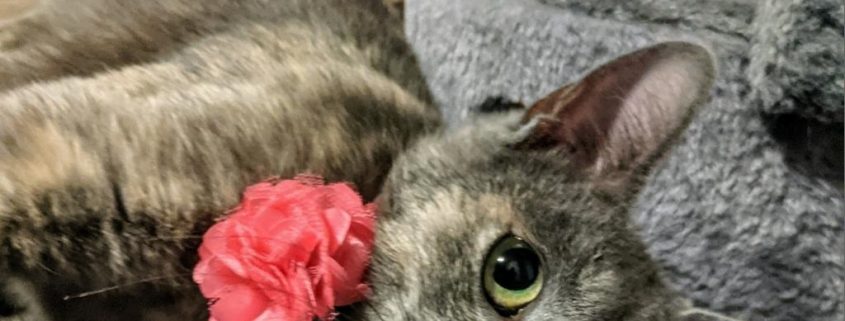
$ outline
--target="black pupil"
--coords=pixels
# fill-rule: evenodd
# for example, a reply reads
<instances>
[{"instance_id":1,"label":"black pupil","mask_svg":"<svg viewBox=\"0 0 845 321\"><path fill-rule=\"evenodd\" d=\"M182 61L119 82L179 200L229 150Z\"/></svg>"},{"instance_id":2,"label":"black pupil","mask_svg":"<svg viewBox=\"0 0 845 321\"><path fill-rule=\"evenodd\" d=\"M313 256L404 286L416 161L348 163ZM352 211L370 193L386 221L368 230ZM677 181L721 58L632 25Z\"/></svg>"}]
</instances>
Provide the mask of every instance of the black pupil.
<instances>
[{"instance_id":1,"label":"black pupil","mask_svg":"<svg viewBox=\"0 0 845 321\"><path fill-rule=\"evenodd\" d=\"M540 267L540 260L536 253L529 248L521 247L516 247L507 250L497 258L493 274L494 281L499 285L509 290L523 290L528 288L534 283L538 276Z\"/></svg>"}]
</instances>

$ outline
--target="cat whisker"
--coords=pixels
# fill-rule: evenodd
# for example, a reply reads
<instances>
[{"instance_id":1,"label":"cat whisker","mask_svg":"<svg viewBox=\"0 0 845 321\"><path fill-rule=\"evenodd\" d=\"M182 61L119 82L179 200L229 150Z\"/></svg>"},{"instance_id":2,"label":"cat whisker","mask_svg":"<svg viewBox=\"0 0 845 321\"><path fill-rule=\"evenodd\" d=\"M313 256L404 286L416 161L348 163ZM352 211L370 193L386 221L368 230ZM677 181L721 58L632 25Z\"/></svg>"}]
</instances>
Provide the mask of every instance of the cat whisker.
<instances>
[{"instance_id":1,"label":"cat whisker","mask_svg":"<svg viewBox=\"0 0 845 321\"><path fill-rule=\"evenodd\" d=\"M289 240L284 239L276 237L247 236L232 235L228 235L212 237L205 236L191 235L185 236L171 236L151 237L144 239L147 241L178 241L185 240L208 239L219 239L230 238L234 239L241 238L245 238L263 240L274 242L274 244L285 244L289 247L304 251L311 251L312 249L306 248L294 243L289 242Z\"/></svg>"},{"instance_id":2,"label":"cat whisker","mask_svg":"<svg viewBox=\"0 0 845 321\"><path fill-rule=\"evenodd\" d=\"M44 270L53 275L60 275L58 272L52 269L40 262L38 262L37 265Z\"/></svg>"},{"instance_id":3,"label":"cat whisker","mask_svg":"<svg viewBox=\"0 0 845 321\"><path fill-rule=\"evenodd\" d=\"M190 271L189 273L161 276L151 277L125 283L105 287L98 289L74 294L66 295L62 298L65 301L75 300L102 294L122 289L128 287L157 281L189 276L194 275ZM261 290L277 292L284 294L291 294L287 291L279 289L262 287ZM304 304L309 305L311 301L294 296L289 297L289 298ZM208 304L212 305L217 301L214 299L208 299Z\"/></svg>"},{"instance_id":4,"label":"cat whisker","mask_svg":"<svg viewBox=\"0 0 845 321\"><path fill-rule=\"evenodd\" d=\"M167 276L160 276L141 279L136 281L119 284L98 289L79 293L70 295L65 295L62 299L66 301L88 297L113 291L123 288L141 284L146 283L162 280L175 278L178 277L186 275L171 275Z\"/></svg>"}]
</instances>

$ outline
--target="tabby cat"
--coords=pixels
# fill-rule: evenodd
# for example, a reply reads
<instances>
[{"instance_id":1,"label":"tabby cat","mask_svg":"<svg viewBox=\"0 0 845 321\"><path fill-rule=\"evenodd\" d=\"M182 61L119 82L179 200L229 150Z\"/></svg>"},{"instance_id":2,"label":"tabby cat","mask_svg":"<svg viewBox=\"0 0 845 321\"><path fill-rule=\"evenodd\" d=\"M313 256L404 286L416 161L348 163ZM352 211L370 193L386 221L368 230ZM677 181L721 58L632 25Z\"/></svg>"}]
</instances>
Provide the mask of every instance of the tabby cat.
<instances>
[{"instance_id":1,"label":"tabby cat","mask_svg":"<svg viewBox=\"0 0 845 321\"><path fill-rule=\"evenodd\" d=\"M401 2L373 0L36 0L17 2L0 0L0 186L0 320L207 320L206 303L190 280L200 234L236 203L245 186L271 176L287 177L307 171L354 183L365 198L381 204L370 278L374 293L366 303L341 309L341 320L585 320L667 321L718 320L718 315L694 309L665 285L625 216L643 179L706 98L714 73L709 51L690 43L665 43L628 54L597 69L580 82L561 88L527 109L512 103L451 132L441 129L439 114L402 30Z\"/></svg>"}]
</instances>

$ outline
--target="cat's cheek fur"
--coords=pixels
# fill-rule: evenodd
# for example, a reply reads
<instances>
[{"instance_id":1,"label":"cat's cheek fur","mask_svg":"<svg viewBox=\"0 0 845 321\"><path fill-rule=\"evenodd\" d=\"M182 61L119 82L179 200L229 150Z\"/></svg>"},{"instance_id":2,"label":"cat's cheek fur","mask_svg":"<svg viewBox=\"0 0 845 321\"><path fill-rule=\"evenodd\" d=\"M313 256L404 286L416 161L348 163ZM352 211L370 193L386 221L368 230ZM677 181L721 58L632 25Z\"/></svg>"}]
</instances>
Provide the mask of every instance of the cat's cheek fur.
<instances>
[{"instance_id":1,"label":"cat's cheek fur","mask_svg":"<svg viewBox=\"0 0 845 321\"><path fill-rule=\"evenodd\" d=\"M408 198L427 197L417 193L398 193L383 197L379 207L383 209L379 219L371 278L375 295L372 299L365 320L379 320L379 315L388 316L392 320L489 320L496 314L487 303L481 288L480 276L485 255L496 240L504 235L526 230L513 211L512 202L497 195L475 195L468 197L458 185L439 189L426 191L432 202L408 202ZM390 206L399 203L402 207Z\"/></svg>"}]
</instances>

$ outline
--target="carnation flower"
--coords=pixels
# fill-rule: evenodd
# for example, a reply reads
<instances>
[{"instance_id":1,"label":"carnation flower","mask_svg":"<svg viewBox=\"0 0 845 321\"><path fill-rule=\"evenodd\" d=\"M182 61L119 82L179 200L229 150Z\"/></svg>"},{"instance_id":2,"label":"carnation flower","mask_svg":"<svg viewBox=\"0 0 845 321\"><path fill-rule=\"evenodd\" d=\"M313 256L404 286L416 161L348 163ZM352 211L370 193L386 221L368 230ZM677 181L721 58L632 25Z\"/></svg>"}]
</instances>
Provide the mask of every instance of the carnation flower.
<instances>
[{"instance_id":1,"label":"carnation flower","mask_svg":"<svg viewBox=\"0 0 845 321\"><path fill-rule=\"evenodd\" d=\"M313 176L299 176L291 180L263 182L246 188L241 204L224 219L211 227L205 234L199 250L200 260L194 270L193 277L204 296L210 300L211 321L247 321L258 320L309 321L316 317L326 319L336 306L348 305L363 299L368 289L362 279L368 264L374 235L374 204L364 205L360 197L349 185L341 183L325 185L321 178Z\"/></svg>"}]
</instances>

